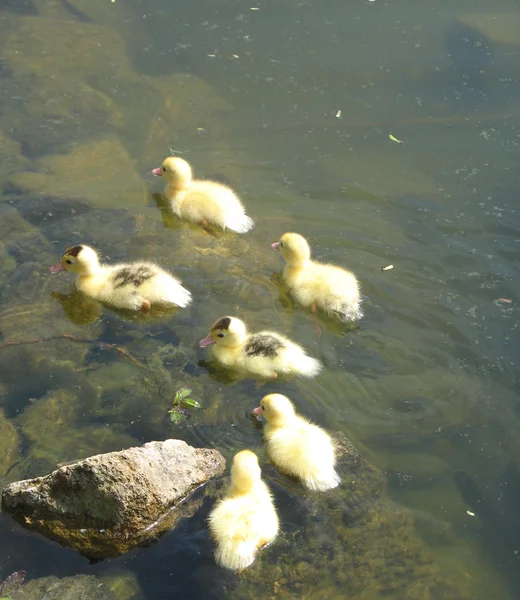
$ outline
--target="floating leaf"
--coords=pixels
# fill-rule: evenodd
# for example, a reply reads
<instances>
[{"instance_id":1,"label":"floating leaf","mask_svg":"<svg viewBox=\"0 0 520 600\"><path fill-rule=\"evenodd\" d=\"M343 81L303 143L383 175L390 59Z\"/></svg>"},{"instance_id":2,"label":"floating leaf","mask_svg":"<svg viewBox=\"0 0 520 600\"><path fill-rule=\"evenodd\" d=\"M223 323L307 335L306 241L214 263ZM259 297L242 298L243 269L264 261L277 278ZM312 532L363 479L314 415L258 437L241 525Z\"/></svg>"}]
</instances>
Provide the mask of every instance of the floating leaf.
<instances>
[{"instance_id":1,"label":"floating leaf","mask_svg":"<svg viewBox=\"0 0 520 600\"><path fill-rule=\"evenodd\" d=\"M180 399L184 399L185 398L191 394L192 390L187 388L181 388L177 393Z\"/></svg>"},{"instance_id":2,"label":"floating leaf","mask_svg":"<svg viewBox=\"0 0 520 600\"><path fill-rule=\"evenodd\" d=\"M195 408L201 408L201 407L200 403L195 400L191 398L184 398L182 401L183 404L190 407Z\"/></svg>"},{"instance_id":3,"label":"floating leaf","mask_svg":"<svg viewBox=\"0 0 520 600\"><path fill-rule=\"evenodd\" d=\"M404 141L400 140L391 134L389 134L389 139L397 143L402 144L404 143L402 142Z\"/></svg>"},{"instance_id":4,"label":"floating leaf","mask_svg":"<svg viewBox=\"0 0 520 600\"><path fill-rule=\"evenodd\" d=\"M171 422L176 423L176 424L180 422L182 418L182 416L177 410L173 409L168 411L170 415L170 418Z\"/></svg>"}]
</instances>

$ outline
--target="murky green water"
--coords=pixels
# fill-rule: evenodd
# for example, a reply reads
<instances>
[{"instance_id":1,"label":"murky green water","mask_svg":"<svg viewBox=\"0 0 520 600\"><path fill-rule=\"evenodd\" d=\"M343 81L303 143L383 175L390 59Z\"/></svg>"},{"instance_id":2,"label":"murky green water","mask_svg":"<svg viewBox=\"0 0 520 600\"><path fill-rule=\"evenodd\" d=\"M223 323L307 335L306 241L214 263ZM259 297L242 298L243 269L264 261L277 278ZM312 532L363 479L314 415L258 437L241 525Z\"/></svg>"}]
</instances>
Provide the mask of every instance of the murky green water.
<instances>
[{"instance_id":1,"label":"murky green water","mask_svg":"<svg viewBox=\"0 0 520 600\"><path fill-rule=\"evenodd\" d=\"M213 501L207 496L199 513L155 544L113 561L92 565L74 553L27 532L0 514L0 578L23 567L30 577L83 573L133 578L134 598L241 598L460 599L516 598L520 589L520 452L517 366L520 220L517 213L520 105L520 10L508 1L410 2L206 1L194 3L129 0L38 0L0 3L0 333L0 483L47 473L60 462L169 437L219 449L228 457L247 446L259 451L279 509L284 534L252 568L237 578L216 568L204 523ZM248 415L264 392L286 392L315 422L348 435L386 479L383 501L362 512L363 499L339 493L322 499L309 495L266 463L259 432ZM78 302L69 276L47 273L65 247L81 242L95 246L110 260L150 259L174 268L196 301L172 317L132 318ZM287 333L327 365L315 380L266 385L259 391L250 380L228 385L199 364L207 355L197 345L215 319L225 314L239 315L254 329L265 327ZM283 265L269 244L289 229L308 236L316 258L350 267L359 276L365 297L365 317L356 328L344 328L322 318L318 334L311 316L288 303L271 278ZM160 201L161 183L149 175L171 149L185 154L199 176L224 176L239 193L257 224L251 235L211 237L199 229L178 223ZM175 389L188 386L204 408L174 427L166 412ZM67 333L92 344L62 339L6 347L4 342L33 340ZM140 367L106 345L115 344L146 364Z\"/></svg>"}]
</instances>

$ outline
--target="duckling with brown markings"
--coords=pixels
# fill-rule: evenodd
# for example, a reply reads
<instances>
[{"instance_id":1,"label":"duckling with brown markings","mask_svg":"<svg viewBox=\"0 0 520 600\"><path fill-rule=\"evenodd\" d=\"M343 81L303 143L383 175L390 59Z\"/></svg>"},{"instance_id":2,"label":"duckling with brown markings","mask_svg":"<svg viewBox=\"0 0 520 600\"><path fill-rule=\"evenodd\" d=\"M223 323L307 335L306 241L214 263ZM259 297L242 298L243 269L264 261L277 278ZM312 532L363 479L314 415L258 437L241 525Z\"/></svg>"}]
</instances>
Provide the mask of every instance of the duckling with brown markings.
<instances>
[{"instance_id":1,"label":"duckling with brown markings","mask_svg":"<svg viewBox=\"0 0 520 600\"><path fill-rule=\"evenodd\" d=\"M213 325L208 336L199 342L200 347L214 345L212 349L213 357L225 367L232 368L263 378L275 378L279 375L299 375L307 377L312 377L318 374L322 366L319 361L307 355L303 348L284 336L272 331L263 331L251 334L248 333L244 322L237 318L231 317L223 317Z\"/></svg>"},{"instance_id":2,"label":"duckling with brown markings","mask_svg":"<svg viewBox=\"0 0 520 600\"><path fill-rule=\"evenodd\" d=\"M192 294L181 285L180 281L164 270L150 262L136 262L127 264L107 265L100 264L97 252L89 246L82 244L67 249L58 263L50 268L50 272L55 273L65 270L76 274L76 288L91 297L120 309L139 310L146 312L155 304L184 307L190 304Z\"/></svg>"},{"instance_id":3,"label":"duckling with brown markings","mask_svg":"<svg viewBox=\"0 0 520 600\"><path fill-rule=\"evenodd\" d=\"M173 211L180 219L205 226L209 224L216 225L224 229L229 229L238 233L246 233L253 228L254 224L253 220L245 214L245 210L240 200L233 190L227 186L214 181L193 179L191 168L187 161L179 157L167 157L160 167L155 169L151 172L157 176L162 176L166 181L165 195L170 202Z\"/></svg>"}]
</instances>

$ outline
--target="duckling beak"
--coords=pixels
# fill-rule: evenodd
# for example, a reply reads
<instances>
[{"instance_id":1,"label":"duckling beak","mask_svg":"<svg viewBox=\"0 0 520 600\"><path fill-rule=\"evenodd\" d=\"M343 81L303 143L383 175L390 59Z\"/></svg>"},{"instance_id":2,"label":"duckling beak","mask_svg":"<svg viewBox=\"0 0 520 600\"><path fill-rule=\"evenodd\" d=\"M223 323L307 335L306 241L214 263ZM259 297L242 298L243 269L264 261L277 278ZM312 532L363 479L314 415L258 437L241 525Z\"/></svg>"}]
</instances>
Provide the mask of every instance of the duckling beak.
<instances>
[{"instance_id":1,"label":"duckling beak","mask_svg":"<svg viewBox=\"0 0 520 600\"><path fill-rule=\"evenodd\" d=\"M263 410L261 406L259 406L253 410L253 414L260 417L261 416L263 415Z\"/></svg>"},{"instance_id":2,"label":"duckling beak","mask_svg":"<svg viewBox=\"0 0 520 600\"><path fill-rule=\"evenodd\" d=\"M157 168L152 170L152 174L156 176L162 176L162 171L161 167L159 167Z\"/></svg>"},{"instance_id":3,"label":"duckling beak","mask_svg":"<svg viewBox=\"0 0 520 600\"><path fill-rule=\"evenodd\" d=\"M280 246L280 242L276 242L272 244L271 243L271 247L276 250L279 250Z\"/></svg>"},{"instance_id":4,"label":"duckling beak","mask_svg":"<svg viewBox=\"0 0 520 600\"><path fill-rule=\"evenodd\" d=\"M65 270L65 268L60 261L57 264L53 266L49 269L51 273L56 273Z\"/></svg>"},{"instance_id":5,"label":"duckling beak","mask_svg":"<svg viewBox=\"0 0 520 600\"><path fill-rule=\"evenodd\" d=\"M215 343L215 342L211 337L209 334L208 336L199 342L199 347L206 347Z\"/></svg>"}]
</instances>

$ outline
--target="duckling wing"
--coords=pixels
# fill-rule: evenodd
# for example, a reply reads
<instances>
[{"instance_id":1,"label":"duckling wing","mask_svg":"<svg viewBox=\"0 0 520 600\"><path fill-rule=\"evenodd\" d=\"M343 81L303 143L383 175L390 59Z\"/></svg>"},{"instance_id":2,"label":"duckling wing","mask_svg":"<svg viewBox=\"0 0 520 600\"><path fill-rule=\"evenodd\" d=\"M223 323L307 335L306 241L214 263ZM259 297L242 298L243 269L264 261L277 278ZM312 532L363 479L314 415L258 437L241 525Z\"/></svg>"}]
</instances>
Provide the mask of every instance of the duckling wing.
<instances>
[{"instance_id":1,"label":"duckling wing","mask_svg":"<svg viewBox=\"0 0 520 600\"><path fill-rule=\"evenodd\" d=\"M304 480L315 478L322 472L332 472L335 460L333 447L327 434L318 427L302 420L294 426L280 428L268 441L268 451L273 461L283 470Z\"/></svg>"},{"instance_id":2,"label":"duckling wing","mask_svg":"<svg viewBox=\"0 0 520 600\"><path fill-rule=\"evenodd\" d=\"M120 265L113 268L109 278L109 282L115 290L121 290L127 287L137 288L155 276L157 272L153 265L137 263L136 264Z\"/></svg>"},{"instance_id":3,"label":"duckling wing","mask_svg":"<svg viewBox=\"0 0 520 600\"><path fill-rule=\"evenodd\" d=\"M277 357L282 349L287 347L287 345L282 337L269 332L260 332L249 336L244 348L245 355L249 358L260 357L273 359Z\"/></svg>"},{"instance_id":4,"label":"duckling wing","mask_svg":"<svg viewBox=\"0 0 520 600\"><path fill-rule=\"evenodd\" d=\"M293 286L293 292L296 298L302 305L307 306L316 303L323 311L339 313L343 318L356 319L360 318L362 314L359 308L360 300L359 284L354 274L339 267L317 263L312 263L300 276Z\"/></svg>"}]
</instances>

